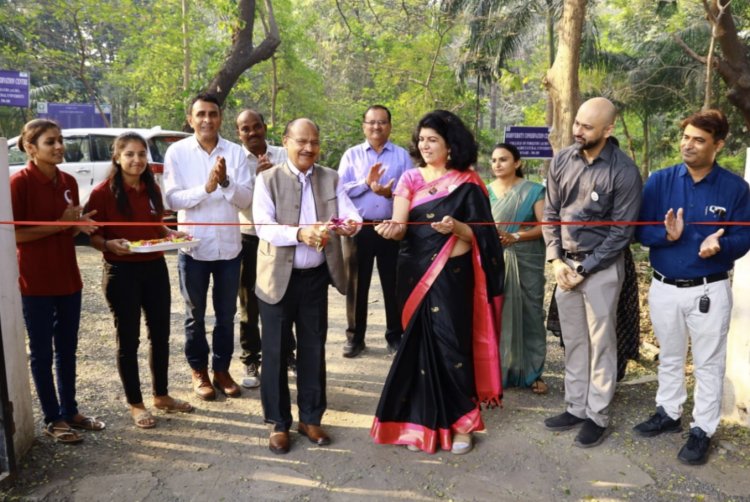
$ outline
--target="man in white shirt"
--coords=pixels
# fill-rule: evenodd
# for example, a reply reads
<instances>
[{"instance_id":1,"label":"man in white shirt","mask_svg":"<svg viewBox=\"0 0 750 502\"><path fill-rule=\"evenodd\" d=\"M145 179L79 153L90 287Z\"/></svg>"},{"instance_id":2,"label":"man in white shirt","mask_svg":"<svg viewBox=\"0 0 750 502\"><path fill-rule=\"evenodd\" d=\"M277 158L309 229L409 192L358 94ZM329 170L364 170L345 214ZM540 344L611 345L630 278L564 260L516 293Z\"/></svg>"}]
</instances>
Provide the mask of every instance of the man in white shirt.
<instances>
[{"instance_id":1,"label":"man in white shirt","mask_svg":"<svg viewBox=\"0 0 750 502\"><path fill-rule=\"evenodd\" d=\"M299 411L298 432L320 447L331 443L330 436L319 426L327 405L326 395L325 346L327 333L328 285L332 283L341 293L345 293L346 279L340 237L354 235L362 220L346 193L336 171L316 164L320 149L319 130L316 124L308 119L295 119L286 126L283 141L288 153L288 161L261 173L256 180L253 205L253 215L259 238L258 262L256 288L262 325L263 371L261 375L261 399L266 423L273 424L268 447L272 452L280 454L289 452L289 431L292 421L290 395L285 358L289 350L288 330L293 324L297 340L297 400Z\"/></svg>"},{"instance_id":2,"label":"man in white shirt","mask_svg":"<svg viewBox=\"0 0 750 502\"><path fill-rule=\"evenodd\" d=\"M239 282L241 238L238 226L221 225L221 223L239 223L238 211L249 207L252 201L251 178L246 156L241 147L218 136L222 119L219 101L214 95L200 94L191 102L187 119L195 134L170 146L165 155L164 184L167 203L171 209L178 211L179 229L201 240L200 245L179 251L178 264L181 293L186 303L185 336L185 353L192 370L193 390L202 400L213 400L216 396L214 387L229 397L240 397L240 389L228 372L233 352L233 326ZM212 299L216 319L212 339L212 356L213 382L208 378L208 356L210 351L206 335L205 315L209 282L213 279ZM192 225L189 223L213 223L218 225Z\"/></svg>"},{"instance_id":3,"label":"man in white shirt","mask_svg":"<svg viewBox=\"0 0 750 502\"><path fill-rule=\"evenodd\" d=\"M252 207L240 211L239 218L241 223L242 245L239 293L240 307L240 318L239 341L242 352L239 358L245 367L245 373L241 382L242 387L256 388L260 385L261 345L258 304L254 290L256 279L257 253L259 240L255 228L252 224ZM242 110L236 119L237 133L248 161L252 188L257 175L275 165L287 162L287 151L282 147L270 145L266 140L267 128L261 113L251 109ZM291 352L288 362L291 366L295 358Z\"/></svg>"}]
</instances>

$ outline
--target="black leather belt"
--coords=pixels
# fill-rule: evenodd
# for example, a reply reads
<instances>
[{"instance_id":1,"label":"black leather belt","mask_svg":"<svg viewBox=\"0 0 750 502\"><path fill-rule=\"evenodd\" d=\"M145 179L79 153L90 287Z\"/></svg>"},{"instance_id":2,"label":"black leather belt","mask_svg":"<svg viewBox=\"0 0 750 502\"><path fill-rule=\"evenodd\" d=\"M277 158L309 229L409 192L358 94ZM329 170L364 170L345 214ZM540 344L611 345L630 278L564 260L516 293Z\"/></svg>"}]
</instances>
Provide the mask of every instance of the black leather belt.
<instances>
[{"instance_id":1,"label":"black leather belt","mask_svg":"<svg viewBox=\"0 0 750 502\"><path fill-rule=\"evenodd\" d=\"M653 272L653 278L666 284L673 285L679 288L693 287L723 280L728 279L729 275L728 272L713 274L703 277L688 279L672 279L664 276L655 270Z\"/></svg>"},{"instance_id":2,"label":"black leather belt","mask_svg":"<svg viewBox=\"0 0 750 502\"><path fill-rule=\"evenodd\" d=\"M316 274L322 272L326 268L326 264L324 262L323 264L313 268L302 269L294 268L292 270L292 274L296 276L306 276Z\"/></svg>"},{"instance_id":3,"label":"black leather belt","mask_svg":"<svg viewBox=\"0 0 750 502\"><path fill-rule=\"evenodd\" d=\"M563 250L563 257L576 261L582 261L586 259L589 255L593 254L593 251L583 251L574 253Z\"/></svg>"}]
</instances>

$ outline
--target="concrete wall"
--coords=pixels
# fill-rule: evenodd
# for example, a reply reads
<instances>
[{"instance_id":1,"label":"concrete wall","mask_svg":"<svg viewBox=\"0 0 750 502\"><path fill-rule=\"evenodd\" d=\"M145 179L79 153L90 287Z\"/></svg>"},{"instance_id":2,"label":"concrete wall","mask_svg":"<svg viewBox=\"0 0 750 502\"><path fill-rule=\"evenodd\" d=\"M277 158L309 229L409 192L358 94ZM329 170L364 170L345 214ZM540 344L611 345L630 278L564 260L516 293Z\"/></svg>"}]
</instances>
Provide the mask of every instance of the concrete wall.
<instances>
[{"instance_id":1,"label":"concrete wall","mask_svg":"<svg viewBox=\"0 0 750 502\"><path fill-rule=\"evenodd\" d=\"M750 427L750 253L736 262L732 290L733 288L734 305L730 330L728 335L727 368L724 384L722 407L723 418ZM750 149L748 147L745 174L745 178L750 183Z\"/></svg>"},{"instance_id":2,"label":"concrete wall","mask_svg":"<svg viewBox=\"0 0 750 502\"><path fill-rule=\"evenodd\" d=\"M26 335L22 312L20 293L18 287L18 270L14 231L12 225L0 225L0 314L9 398L13 407L13 417L15 425L14 448L17 460L30 448L34 438L34 427L26 345ZM8 181L9 175L7 149L7 140L0 137L0 221L9 221L13 219Z\"/></svg>"}]
</instances>

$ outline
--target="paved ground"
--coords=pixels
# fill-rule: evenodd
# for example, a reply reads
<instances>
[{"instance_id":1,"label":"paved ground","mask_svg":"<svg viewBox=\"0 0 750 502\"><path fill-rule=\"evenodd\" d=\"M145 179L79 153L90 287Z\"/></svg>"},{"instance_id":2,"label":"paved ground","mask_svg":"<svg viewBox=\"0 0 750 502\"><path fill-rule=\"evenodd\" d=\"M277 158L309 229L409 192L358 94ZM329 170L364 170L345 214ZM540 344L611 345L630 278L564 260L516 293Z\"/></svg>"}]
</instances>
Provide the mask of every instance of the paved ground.
<instances>
[{"instance_id":1,"label":"paved ground","mask_svg":"<svg viewBox=\"0 0 750 502\"><path fill-rule=\"evenodd\" d=\"M679 464L675 457L684 440L678 433L645 441L632 435L630 428L653 411L654 362L632 363L628 379L646 380L645 384L619 385L614 405L612 433L600 447L584 451L571 445L576 432L551 433L542 428L543 417L562 411L562 352L551 336L546 377L552 391L543 397L515 389L505 391L504 407L484 413L488 431L478 436L476 449L469 455L411 453L402 447L374 445L368 436L373 414L391 359L379 334L384 332L381 293L373 286L368 351L355 361L341 358L345 325L344 298L330 290L330 329L327 347L329 409L323 420L333 437L333 445L320 449L294 433L291 454L277 457L267 449L267 428L262 422L258 390L246 391L241 398L205 403L191 399L189 375L182 351L182 305L177 288L173 289L173 325L170 391L177 397L191 400L199 409L191 415L161 415L157 429L137 430L129 419L114 364L114 343L110 317L100 289L101 267L99 253L79 247L79 259L85 282L84 308L79 355L79 402L84 412L97 414L109 424L103 433L88 433L80 446L55 445L41 435L23 459L16 487L1 495L3 500L74 501L332 500L521 500L525 501L582 500L655 500L750 501L750 431L724 425L717 433L708 466L689 467ZM144 346L141 372L145 390L149 384ZM173 284L177 285L174 255L168 257Z\"/></svg>"}]
</instances>

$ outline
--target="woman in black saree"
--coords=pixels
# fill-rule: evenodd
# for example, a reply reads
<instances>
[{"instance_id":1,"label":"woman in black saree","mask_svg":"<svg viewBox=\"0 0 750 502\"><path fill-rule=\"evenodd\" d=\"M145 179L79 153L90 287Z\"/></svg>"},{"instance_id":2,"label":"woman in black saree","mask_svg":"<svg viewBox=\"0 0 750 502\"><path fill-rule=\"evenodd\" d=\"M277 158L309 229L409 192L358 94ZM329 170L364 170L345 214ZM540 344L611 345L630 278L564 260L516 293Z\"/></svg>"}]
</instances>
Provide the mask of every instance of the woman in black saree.
<instances>
[{"instance_id":1,"label":"woman in black saree","mask_svg":"<svg viewBox=\"0 0 750 502\"><path fill-rule=\"evenodd\" d=\"M434 453L438 447L462 455L473 448L472 432L485 429L480 412L480 404L498 404L502 395L498 346L504 265L501 245L493 221L485 185L471 166L477 159L477 145L472 135L457 116L447 111L438 110L423 116L413 134L411 152L420 167L407 171L402 177L395 191L393 218L376 226L376 231L385 238L402 240L397 271L397 289L402 312L403 337L385 384L370 433L376 443L406 445L411 449Z\"/></svg>"}]
</instances>

